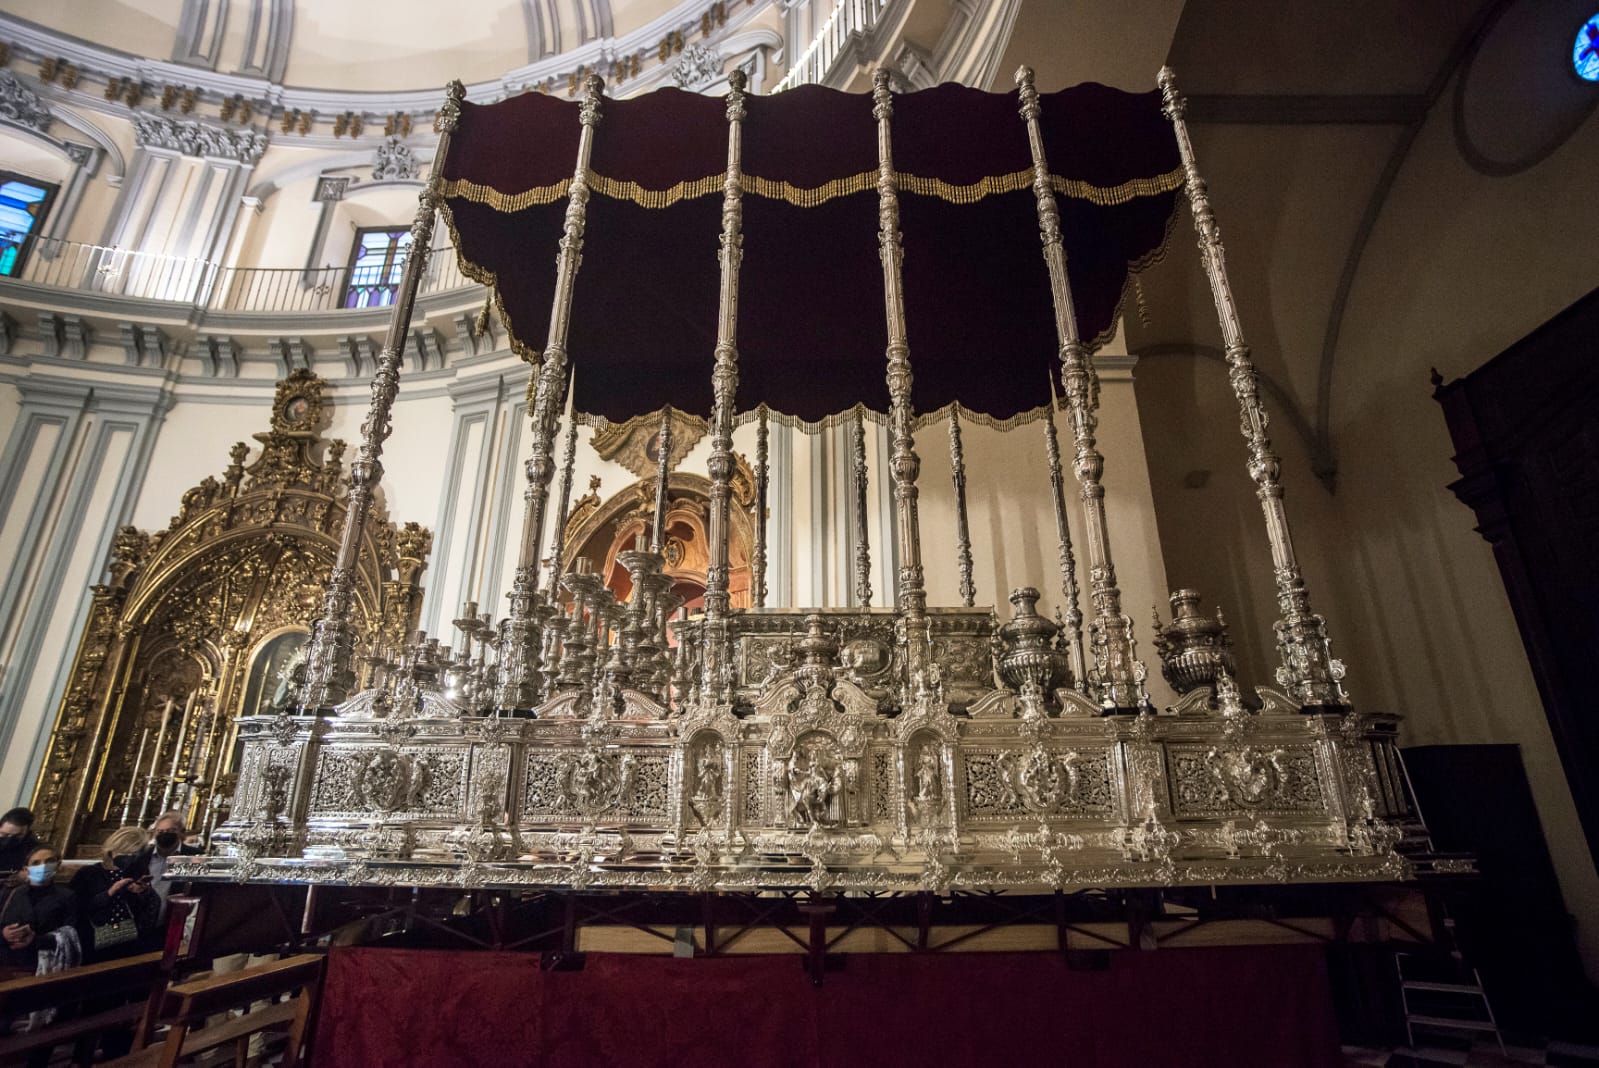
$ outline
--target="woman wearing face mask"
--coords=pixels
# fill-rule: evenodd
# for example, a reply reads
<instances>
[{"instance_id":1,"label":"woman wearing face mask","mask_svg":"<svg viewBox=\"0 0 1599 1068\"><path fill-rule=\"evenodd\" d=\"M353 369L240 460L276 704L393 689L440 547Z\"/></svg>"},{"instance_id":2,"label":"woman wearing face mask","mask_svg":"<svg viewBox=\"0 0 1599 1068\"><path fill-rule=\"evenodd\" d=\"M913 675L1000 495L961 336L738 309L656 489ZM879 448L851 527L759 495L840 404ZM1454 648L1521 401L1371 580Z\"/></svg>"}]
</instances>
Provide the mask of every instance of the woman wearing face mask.
<instances>
[{"instance_id":1,"label":"woman wearing face mask","mask_svg":"<svg viewBox=\"0 0 1599 1068\"><path fill-rule=\"evenodd\" d=\"M155 937L160 900L150 887L148 868L151 841L149 833L138 827L124 827L112 833L104 842L100 863L80 868L69 884L78 901L79 927L85 958L93 962L114 959L144 951L141 943Z\"/></svg>"},{"instance_id":2,"label":"woman wearing face mask","mask_svg":"<svg viewBox=\"0 0 1599 1068\"><path fill-rule=\"evenodd\" d=\"M53 948L57 931L74 926L77 914L77 898L71 890L54 882L61 858L53 848L47 846L34 849L26 858L26 866L8 881L0 911L0 936L4 937L0 950L0 961L8 969L27 974L35 973L40 948Z\"/></svg>"}]
</instances>

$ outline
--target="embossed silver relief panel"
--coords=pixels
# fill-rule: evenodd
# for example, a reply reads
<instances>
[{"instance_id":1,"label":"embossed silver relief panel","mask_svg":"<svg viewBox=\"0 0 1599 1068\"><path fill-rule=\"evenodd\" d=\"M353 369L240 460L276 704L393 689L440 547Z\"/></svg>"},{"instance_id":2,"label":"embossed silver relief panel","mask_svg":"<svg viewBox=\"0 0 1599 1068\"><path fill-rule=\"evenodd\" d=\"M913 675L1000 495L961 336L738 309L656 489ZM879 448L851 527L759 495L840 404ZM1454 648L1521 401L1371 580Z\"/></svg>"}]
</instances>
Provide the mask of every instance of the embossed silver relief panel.
<instances>
[{"instance_id":1,"label":"embossed silver relief panel","mask_svg":"<svg viewBox=\"0 0 1599 1068\"><path fill-rule=\"evenodd\" d=\"M516 885L888 887L1166 885L1202 877L1241 882L1364 871L1387 878L1404 868L1389 848L1394 832L1362 802L1382 773L1371 745L1381 742L1356 722L1263 716L1242 724L1178 717L954 718L928 691L894 717L850 712L811 689L787 712L736 719L724 709L701 709L675 721L463 719L453 723L316 724L321 737L303 784L297 778L310 722L245 723L236 814L217 839L235 858L304 857L313 864L365 863L356 879L411 858L454 859L469 878ZM572 861L586 853L630 860ZM495 866L492 877L472 873L483 863Z\"/></svg>"},{"instance_id":2,"label":"embossed silver relief panel","mask_svg":"<svg viewBox=\"0 0 1599 1068\"><path fill-rule=\"evenodd\" d=\"M1268 741L1255 744L1210 745L1172 743L1165 747L1175 816L1182 817L1206 817L1319 814L1327 812L1314 745L1274 745Z\"/></svg>"},{"instance_id":3,"label":"embossed silver relief panel","mask_svg":"<svg viewBox=\"0 0 1599 1068\"><path fill-rule=\"evenodd\" d=\"M762 803L763 794L762 785L769 779L765 769L763 749L750 747L743 751L742 787L743 791L742 810L738 817L744 824L757 825L766 822L766 810Z\"/></svg>"},{"instance_id":4,"label":"embossed silver relief panel","mask_svg":"<svg viewBox=\"0 0 1599 1068\"><path fill-rule=\"evenodd\" d=\"M556 750L541 749L528 752L525 765L520 819L535 823L574 818L630 823L664 825L671 815L671 752L657 748L587 746Z\"/></svg>"},{"instance_id":5,"label":"embossed silver relief panel","mask_svg":"<svg viewBox=\"0 0 1599 1068\"><path fill-rule=\"evenodd\" d=\"M454 820L466 815L468 751L460 746L407 745L399 748L378 745L347 748L328 746L319 751L309 797L308 818L317 821L344 819L407 817L425 819Z\"/></svg>"},{"instance_id":6,"label":"embossed silver relief panel","mask_svg":"<svg viewBox=\"0 0 1599 1068\"><path fill-rule=\"evenodd\" d=\"M1009 747L1005 748L965 748L962 753L964 772L962 807L964 816L974 823L1011 822L1041 818L1108 819L1115 813L1114 752L1106 748L1075 748Z\"/></svg>"}]
</instances>

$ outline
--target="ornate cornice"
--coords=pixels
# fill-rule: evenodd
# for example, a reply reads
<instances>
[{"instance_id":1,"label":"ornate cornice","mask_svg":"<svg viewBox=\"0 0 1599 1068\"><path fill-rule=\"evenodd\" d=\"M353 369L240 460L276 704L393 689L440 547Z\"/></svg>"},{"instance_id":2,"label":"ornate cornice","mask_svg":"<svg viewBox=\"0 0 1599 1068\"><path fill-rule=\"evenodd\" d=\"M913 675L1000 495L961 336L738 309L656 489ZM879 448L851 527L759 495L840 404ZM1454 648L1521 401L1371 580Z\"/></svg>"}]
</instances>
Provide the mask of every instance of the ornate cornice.
<instances>
[{"instance_id":1,"label":"ornate cornice","mask_svg":"<svg viewBox=\"0 0 1599 1068\"><path fill-rule=\"evenodd\" d=\"M45 93L100 112L126 115L130 112L109 83L118 82L122 91L138 90L136 99L153 100L164 87L192 88L198 105L218 105L232 98L251 104L258 118L285 123L314 147L332 147L342 142L328 131L338 116L349 113L378 121L392 115L431 116L441 104L439 88L375 91L290 87L253 75L220 72L135 56L0 12L0 41L10 44L14 61L52 61L74 67L77 89L69 92L55 85ZM779 49L785 44L778 35L757 30L758 40L743 41L752 35L739 31L768 8L766 3L729 4L722 0L682 0L656 18L623 35L592 38L578 46L466 87L466 97L476 103L488 103L527 91L579 92L584 74L613 72L626 62L631 74L624 80L614 80L613 93L625 96L666 82L683 50L700 41L732 58L749 47ZM91 83L107 86L103 100L100 91L82 92Z\"/></svg>"},{"instance_id":2,"label":"ornate cornice","mask_svg":"<svg viewBox=\"0 0 1599 1068\"><path fill-rule=\"evenodd\" d=\"M136 132L136 141L140 146L166 149L193 156L225 158L252 165L259 161L269 142L268 134L254 128L230 129L194 120L176 118L156 113L135 111L132 116Z\"/></svg>"},{"instance_id":3,"label":"ornate cornice","mask_svg":"<svg viewBox=\"0 0 1599 1068\"><path fill-rule=\"evenodd\" d=\"M0 69L0 121L19 126L41 133L46 133L52 121L51 112L37 94L24 82L10 71Z\"/></svg>"}]
</instances>

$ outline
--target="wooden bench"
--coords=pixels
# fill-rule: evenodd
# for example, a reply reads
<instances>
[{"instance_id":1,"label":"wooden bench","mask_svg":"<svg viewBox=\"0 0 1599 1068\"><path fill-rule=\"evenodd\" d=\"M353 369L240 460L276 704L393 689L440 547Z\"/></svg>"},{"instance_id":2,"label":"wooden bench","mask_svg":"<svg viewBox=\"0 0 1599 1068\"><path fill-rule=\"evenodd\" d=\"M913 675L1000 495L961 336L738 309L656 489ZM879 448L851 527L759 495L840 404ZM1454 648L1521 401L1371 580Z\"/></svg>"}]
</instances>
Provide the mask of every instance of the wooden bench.
<instances>
[{"instance_id":1,"label":"wooden bench","mask_svg":"<svg viewBox=\"0 0 1599 1068\"><path fill-rule=\"evenodd\" d=\"M156 952L68 969L44 976L27 976L0 982L0 1020L13 1020L47 1008L65 1009L88 1001L127 1002L85 1015L69 1015L39 1029L26 1033L0 1035L0 1064L17 1063L28 1051L51 1047L111 1028L136 1024L145 1011L148 991L163 975L163 953Z\"/></svg>"},{"instance_id":2,"label":"wooden bench","mask_svg":"<svg viewBox=\"0 0 1599 1068\"><path fill-rule=\"evenodd\" d=\"M235 1064L242 1066L247 1062L250 1036L287 1023L289 1037L280 1064L287 1068L305 1063L309 1021L321 979L324 958L316 954L304 954L227 974L207 977L175 985L166 990L162 1018L171 1020L163 1040L108 1063L119 1068L164 1068L231 1042L235 1044ZM243 1015L208 1025L208 1019L241 1007L247 1009ZM269 1001L262 1008L248 1009L252 1002ZM276 1000L285 993L295 995L285 1002Z\"/></svg>"}]
</instances>

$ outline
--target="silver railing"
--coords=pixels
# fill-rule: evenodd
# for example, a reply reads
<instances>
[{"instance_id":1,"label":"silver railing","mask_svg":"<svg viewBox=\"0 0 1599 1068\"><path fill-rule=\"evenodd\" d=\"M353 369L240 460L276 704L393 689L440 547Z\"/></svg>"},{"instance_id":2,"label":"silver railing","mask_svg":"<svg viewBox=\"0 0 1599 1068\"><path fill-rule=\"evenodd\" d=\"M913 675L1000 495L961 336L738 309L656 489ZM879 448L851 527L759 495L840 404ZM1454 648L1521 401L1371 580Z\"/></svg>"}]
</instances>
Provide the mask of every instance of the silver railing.
<instances>
[{"instance_id":1,"label":"silver railing","mask_svg":"<svg viewBox=\"0 0 1599 1068\"><path fill-rule=\"evenodd\" d=\"M34 285L145 300L187 304L216 312L325 312L379 308L393 303L403 257L385 279L353 276L349 267L297 268L225 267L210 261L43 238L30 249L19 272L8 277ZM453 247L433 249L423 272L419 292L424 295L465 289L477 285L461 273Z\"/></svg>"},{"instance_id":2,"label":"silver railing","mask_svg":"<svg viewBox=\"0 0 1599 1068\"><path fill-rule=\"evenodd\" d=\"M822 84L847 47L853 35L863 35L872 30L890 4L890 0L839 0L813 39L778 84L774 92L805 84Z\"/></svg>"}]
</instances>

